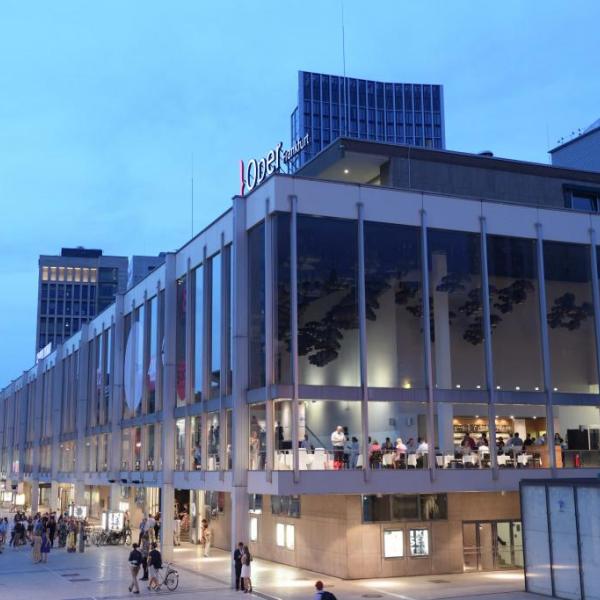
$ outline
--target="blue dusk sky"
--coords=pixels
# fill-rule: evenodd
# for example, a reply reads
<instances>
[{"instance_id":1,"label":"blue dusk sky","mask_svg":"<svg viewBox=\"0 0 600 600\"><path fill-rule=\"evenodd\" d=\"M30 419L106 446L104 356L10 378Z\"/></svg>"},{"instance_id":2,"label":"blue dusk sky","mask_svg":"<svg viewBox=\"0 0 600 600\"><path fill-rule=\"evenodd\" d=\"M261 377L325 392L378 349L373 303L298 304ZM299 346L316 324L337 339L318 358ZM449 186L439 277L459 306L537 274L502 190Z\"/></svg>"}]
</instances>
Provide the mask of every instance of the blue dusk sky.
<instances>
[{"instance_id":1,"label":"blue dusk sky","mask_svg":"<svg viewBox=\"0 0 600 600\"><path fill-rule=\"evenodd\" d=\"M231 196L238 192L239 159L262 155L278 141L289 142L289 116L296 103L298 69L343 74L341 0L219 1L52 1L2 0L0 7L0 319L0 388L34 362L38 255L59 253L62 246L102 248L107 255L153 254L179 247L192 235L190 181L193 166L196 193L194 231L198 231L230 205ZM490 149L498 156L548 163L548 147L600 117L600 55L597 42L600 2L593 0L364 1L345 0L346 71L349 76L394 81L444 84L447 148L472 153Z\"/></svg>"}]
</instances>

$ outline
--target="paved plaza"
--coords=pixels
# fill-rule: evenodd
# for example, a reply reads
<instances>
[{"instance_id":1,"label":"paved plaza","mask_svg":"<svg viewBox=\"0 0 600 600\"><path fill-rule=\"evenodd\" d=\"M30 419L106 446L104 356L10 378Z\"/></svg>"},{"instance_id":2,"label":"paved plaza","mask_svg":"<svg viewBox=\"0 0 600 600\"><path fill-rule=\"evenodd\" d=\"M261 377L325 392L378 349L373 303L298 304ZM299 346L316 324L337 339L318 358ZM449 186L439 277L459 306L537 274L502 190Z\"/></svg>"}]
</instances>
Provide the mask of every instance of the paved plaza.
<instances>
[{"instance_id":1,"label":"paved plaza","mask_svg":"<svg viewBox=\"0 0 600 600\"><path fill-rule=\"evenodd\" d=\"M473 598L479 600L533 600L541 597L523 592L523 573L513 571L455 575L363 580L350 582L258 559L253 562L255 596L270 599L293 600L312 599L314 590L314 581L320 577L339 600L357 600L367 598L399 598L403 600L430 600L446 598ZM86 548L85 553L68 554L63 548L51 551L48 564L32 564L30 547L6 548L0 556L0 599L5 600L114 600L131 596L128 592L129 574L127 559L129 549L123 546ZM219 598L226 600L242 597L240 593L230 589L228 584L229 554L215 549L210 558L201 558L199 548L189 543L175 550L174 563L180 574L180 584L176 592L151 592L142 586L140 596L156 596L173 595L182 600Z\"/></svg>"}]
</instances>

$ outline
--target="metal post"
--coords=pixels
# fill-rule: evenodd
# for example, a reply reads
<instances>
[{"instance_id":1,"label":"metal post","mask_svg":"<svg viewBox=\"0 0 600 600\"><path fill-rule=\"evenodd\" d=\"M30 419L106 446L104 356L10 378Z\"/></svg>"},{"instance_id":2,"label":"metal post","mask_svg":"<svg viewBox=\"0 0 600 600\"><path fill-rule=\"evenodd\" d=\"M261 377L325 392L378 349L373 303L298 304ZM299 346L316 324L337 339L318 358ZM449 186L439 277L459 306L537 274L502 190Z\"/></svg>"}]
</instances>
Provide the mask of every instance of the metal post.
<instances>
[{"instance_id":1,"label":"metal post","mask_svg":"<svg viewBox=\"0 0 600 600\"><path fill-rule=\"evenodd\" d=\"M435 413L432 362L431 335L428 260L428 247L427 232L426 211L422 208L420 212L421 218L421 262L423 309L424 361L425 365L425 376L428 400L428 432L429 444L428 464L431 482L435 479L435 470L436 466L435 453Z\"/></svg>"},{"instance_id":2,"label":"metal post","mask_svg":"<svg viewBox=\"0 0 600 600\"><path fill-rule=\"evenodd\" d=\"M361 396L361 411L362 437L361 444L363 460L363 472L365 481L369 480L371 475L368 440L369 430L369 405L368 382L367 345L366 320L366 295L365 262L364 219L364 207L362 203L357 203L358 229L357 227L358 239L358 304L359 338L360 374Z\"/></svg>"},{"instance_id":3,"label":"metal post","mask_svg":"<svg viewBox=\"0 0 600 600\"><path fill-rule=\"evenodd\" d=\"M550 466L553 478L556 474L556 463L555 458L554 435L553 396L550 355L548 334L547 317L547 306L545 284L545 273L543 249L543 236L541 223L536 223L536 230L537 236L536 241L538 282L541 343L543 370L544 385L546 398L546 415L547 443Z\"/></svg>"},{"instance_id":4,"label":"metal post","mask_svg":"<svg viewBox=\"0 0 600 600\"><path fill-rule=\"evenodd\" d=\"M492 467L492 473L493 479L498 479L498 467L496 457L497 453L496 438L496 409L495 405L496 399L494 380L491 324L487 248L487 225L485 216L480 216L480 243L482 304L483 308L483 323L484 345L486 377L486 382L488 398L488 418L490 459Z\"/></svg>"},{"instance_id":5,"label":"metal post","mask_svg":"<svg viewBox=\"0 0 600 600\"><path fill-rule=\"evenodd\" d=\"M291 211L290 226L290 262L291 268L290 289L291 323L292 381L292 442L294 482L299 482L298 446L299 428L299 371L298 348L298 276L297 269L298 265L297 248L297 196L290 196Z\"/></svg>"},{"instance_id":6,"label":"metal post","mask_svg":"<svg viewBox=\"0 0 600 600\"><path fill-rule=\"evenodd\" d=\"M590 258L591 272L592 294L594 310L594 323L595 339L596 361L596 374L597 380L600 385L600 324L599 320L600 316L600 291L598 279L598 266L596 242L596 234L594 229L590 227Z\"/></svg>"}]
</instances>

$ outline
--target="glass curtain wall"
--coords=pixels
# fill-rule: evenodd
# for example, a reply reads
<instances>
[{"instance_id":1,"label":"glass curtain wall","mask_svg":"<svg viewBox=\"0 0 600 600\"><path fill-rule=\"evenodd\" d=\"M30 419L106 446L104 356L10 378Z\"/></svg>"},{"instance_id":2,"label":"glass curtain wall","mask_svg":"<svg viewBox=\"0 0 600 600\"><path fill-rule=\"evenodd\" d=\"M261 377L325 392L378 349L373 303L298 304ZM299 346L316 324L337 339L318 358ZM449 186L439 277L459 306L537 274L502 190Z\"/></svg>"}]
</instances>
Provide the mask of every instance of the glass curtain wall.
<instances>
[{"instance_id":1,"label":"glass curtain wall","mask_svg":"<svg viewBox=\"0 0 600 600\"><path fill-rule=\"evenodd\" d=\"M249 303L249 388L257 388L265 385L265 282L264 223L261 223L248 232L248 247L249 259L248 280L250 285L248 291Z\"/></svg>"},{"instance_id":2,"label":"glass curtain wall","mask_svg":"<svg viewBox=\"0 0 600 600\"><path fill-rule=\"evenodd\" d=\"M555 391L595 394L599 391L596 358L594 319L594 310L592 301L590 251L589 246L545 241L543 246L547 308L547 317L552 379Z\"/></svg>"},{"instance_id":3,"label":"glass curtain wall","mask_svg":"<svg viewBox=\"0 0 600 600\"><path fill-rule=\"evenodd\" d=\"M356 220L347 220L299 215L297 220L298 236L298 330L299 380L300 384L351 386L359 386L359 367L357 270L358 260L357 235L358 224Z\"/></svg>"},{"instance_id":4,"label":"glass curtain wall","mask_svg":"<svg viewBox=\"0 0 600 600\"><path fill-rule=\"evenodd\" d=\"M539 305L539 296L536 251L536 241L532 239L513 238L504 236L488 236L487 240L492 334L493 367L495 384L502 389L520 391L539 391L543 389L543 375L541 355Z\"/></svg>"},{"instance_id":5,"label":"glass curtain wall","mask_svg":"<svg viewBox=\"0 0 600 600\"><path fill-rule=\"evenodd\" d=\"M370 386L382 387L425 388L422 323L422 292L420 246L420 230L415 227L366 222L364 226L365 246L365 274L367 333L368 381Z\"/></svg>"},{"instance_id":6,"label":"glass curtain wall","mask_svg":"<svg viewBox=\"0 0 600 600\"><path fill-rule=\"evenodd\" d=\"M217 254L210 259L211 289L211 354L210 362L211 366L210 389L210 398L218 398L220 395L221 367L221 347L222 303L221 283L222 271L221 254Z\"/></svg>"},{"instance_id":7,"label":"glass curtain wall","mask_svg":"<svg viewBox=\"0 0 600 600\"><path fill-rule=\"evenodd\" d=\"M194 319L194 402L201 402L202 398L204 377L204 269L202 265L195 270L195 296Z\"/></svg>"},{"instance_id":8,"label":"glass curtain wall","mask_svg":"<svg viewBox=\"0 0 600 600\"><path fill-rule=\"evenodd\" d=\"M428 264L430 283L430 313L433 369L435 386L441 389L484 389L485 383L483 320L481 289L480 234L455 231L429 229L428 234Z\"/></svg>"},{"instance_id":9,"label":"glass curtain wall","mask_svg":"<svg viewBox=\"0 0 600 600\"><path fill-rule=\"evenodd\" d=\"M186 277L184 276L177 280L176 303L176 330L175 334L176 344L176 392L177 406L182 406L186 404L186 379L187 375L186 352L186 317L187 295L187 284Z\"/></svg>"},{"instance_id":10,"label":"glass curtain wall","mask_svg":"<svg viewBox=\"0 0 600 600\"><path fill-rule=\"evenodd\" d=\"M291 284L290 280L291 274L290 251L290 213L278 213L273 219L273 232L274 238L272 246L273 252L273 265L275 281L274 286L274 325L273 329L275 337L274 350L274 359L275 381L282 384L291 384L291 339L291 313L290 298Z\"/></svg>"},{"instance_id":11,"label":"glass curtain wall","mask_svg":"<svg viewBox=\"0 0 600 600\"><path fill-rule=\"evenodd\" d=\"M157 355L158 325L158 301L156 295L147 303L149 329L148 352L148 364L146 372L146 384L147 406L148 413L154 413L157 409Z\"/></svg>"}]
</instances>

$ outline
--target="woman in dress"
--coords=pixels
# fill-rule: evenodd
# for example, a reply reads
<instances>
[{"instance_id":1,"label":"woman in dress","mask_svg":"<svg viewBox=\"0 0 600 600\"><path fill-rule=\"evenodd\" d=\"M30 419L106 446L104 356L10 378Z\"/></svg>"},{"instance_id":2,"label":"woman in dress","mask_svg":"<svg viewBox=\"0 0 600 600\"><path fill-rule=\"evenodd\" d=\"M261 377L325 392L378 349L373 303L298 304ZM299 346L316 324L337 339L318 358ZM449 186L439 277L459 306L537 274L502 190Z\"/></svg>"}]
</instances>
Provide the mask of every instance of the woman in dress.
<instances>
[{"instance_id":1,"label":"woman in dress","mask_svg":"<svg viewBox=\"0 0 600 600\"><path fill-rule=\"evenodd\" d=\"M48 558L49 553L51 548L51 542L49 536L47 535L47 531L44 531L42 535L41 548L41 562L46 563Z\"/></svg>"},{"instance_id":2,"label":"woman in dress","mask_svg":"<svg viewBox=\"0 0 600 600\"><path fill-rule=\"evenodd\" d=\"M66 544L68 552L72 553L76 551L76 529L77 529L75 521L71 520L68 525L68 532Z\"/></svg>"},{"instance_id":3,"label":"woman in dress","mask_svg":"<svg viewBox=\"0 0 600 600\"><path fill-rule=\"evenodd\" d=\"M41 562L41 552L42 538L43 528L41 520L40 520L35 523L33 534L33 541L32 558L34 563L38 563Z\"/></svg>"},{"instance_id":4,"label":"woman in dress","mask_svg":"<svg viewBox=\"0 0 600 600\"><path fill-rule=\"evenodd\" d=\"M244 593L252 593L251 574L251 566L252 558L247 545L244 545L241 560L242 564L241 575L244 585Z\"/></svg>"}]
</instances>

